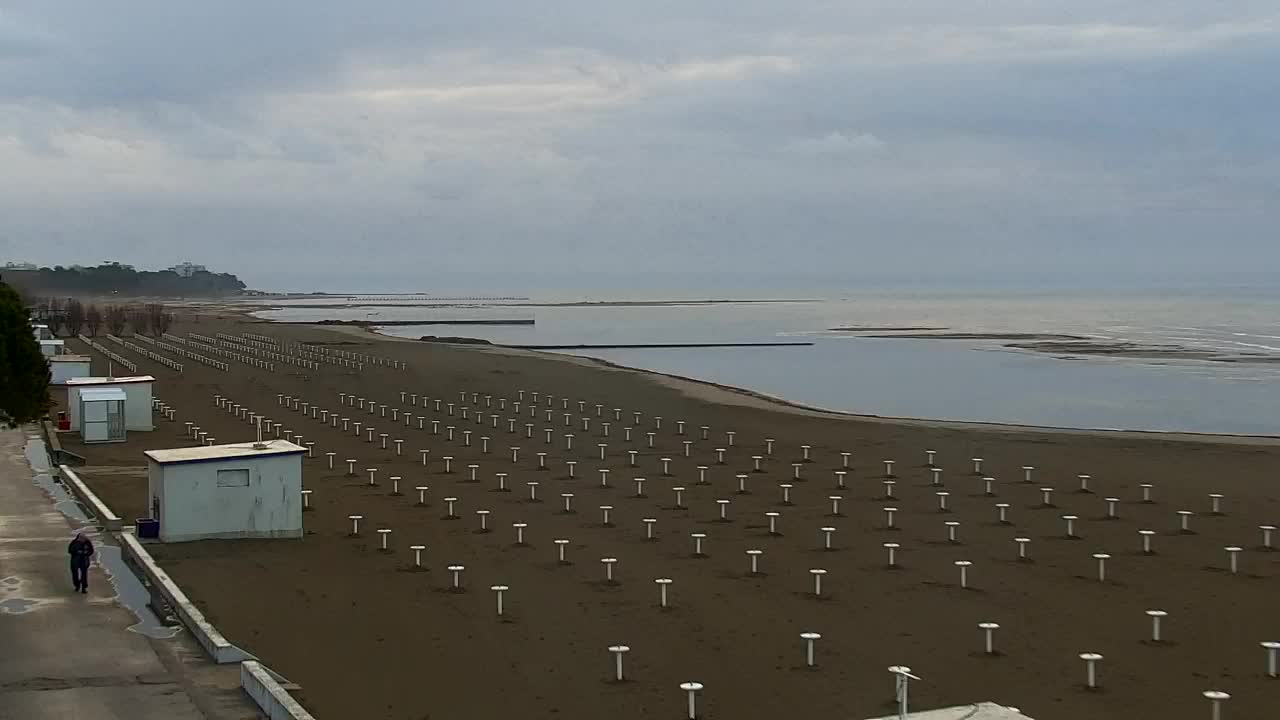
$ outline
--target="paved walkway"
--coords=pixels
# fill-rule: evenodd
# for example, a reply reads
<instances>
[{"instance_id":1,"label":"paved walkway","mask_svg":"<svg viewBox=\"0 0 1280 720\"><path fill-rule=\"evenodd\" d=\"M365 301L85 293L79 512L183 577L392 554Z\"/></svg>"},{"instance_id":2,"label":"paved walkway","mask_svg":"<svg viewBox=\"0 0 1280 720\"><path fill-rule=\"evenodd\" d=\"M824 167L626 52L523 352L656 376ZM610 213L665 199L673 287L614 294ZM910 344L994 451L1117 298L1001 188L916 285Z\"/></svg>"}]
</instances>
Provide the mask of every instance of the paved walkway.
<instances>
[{"instance_id":1,"label":"paved walkway","mask_svg":"<svg viewBox=\"0 0 1280 720\"><path fill-rule=\"evenodd\" d=\"M167 639L168 631L152 623L148 634L128 629L145 627L136 615L120 603L115 585L96 559L90 571L90 592L84 596L72 591L65 545L81 523L62 513L79 514L47 475L47 460L34 428L0 431L0 720L249 720L263 717L239 687L239 666L217 666L206 660L190 637L182 630ZM91 527L86 527L102 556L115 557L114 549ZM122 576L114 579L122 585L137 582L113 564Z\"/></svg>"}]
</instances>

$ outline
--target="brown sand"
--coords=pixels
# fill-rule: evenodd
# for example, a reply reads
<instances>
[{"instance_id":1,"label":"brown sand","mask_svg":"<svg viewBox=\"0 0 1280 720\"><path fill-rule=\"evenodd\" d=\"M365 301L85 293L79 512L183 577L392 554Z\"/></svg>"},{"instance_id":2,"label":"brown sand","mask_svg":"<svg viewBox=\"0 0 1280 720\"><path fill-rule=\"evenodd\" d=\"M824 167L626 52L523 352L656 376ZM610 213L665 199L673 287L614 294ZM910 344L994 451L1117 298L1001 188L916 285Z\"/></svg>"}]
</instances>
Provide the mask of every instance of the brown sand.
<instances>
[{"instance_id":1,"label":"brown sand","mask_svg":"<svg viewBox=\"0 0 1280 720\"><path fill-rule=\"evenodd\" d=\"M1261 552L1258 525L1280 520L1273 474L1279 452L1275 442L1121 433L1061 432L845 417L788 408L747 395L556 356L386 340L358 331L261 325L226 316L181 320L175 333L255 332L282 338L321 340L410 362L407 372L375 367L365 372L215 372L191 363L182 377L144 360L139 365L158 377L157 396L178 409L179 421L115 446L67 447L91 458L86 477L124 517L139 517L146 508L141 449L183 445L181 420L193 420L226 442L250 439L252 428L213 408L215 392L283 421L341 461L332 472L321 458L306 461L305 484L315 492L304 541L218 541L151 547L159 559L227 636L303 687L299 698L322 720L342 718L683 718L682 681L703 681L705 718L864 718L892 710L891 664L909 664L925 680L912 686L913 706L920 709L987 700L1016 705L1035 718L1205 718L1209 711L1200 691L1216 688L1232 693L1228 717L1268 717L1280 706L1280 681L1265 679L1262 640L1280 639L1276 602L1280 554ZM475 448L377 418L373 424L407 441L403 459L276 405L277 391L334 409L340 389L400 407L401 389L456 403L461 389L513 400L521 388L555 396L554 423L539 414L533 440L436 412L426 416L475 431ZM656 450L621 440L632 410L664 418ZM598 462L594 402L624 409L623 422L613 424L607 463ZM938 451L952 513L942 514L924 463L926 447ZM840 517L828 517L840 450L854 453ZM564 429L560 398L587 400L592 432ZM712 427L712 442L695 442L692 459L682 458L675 420ZM764 474L749 474L749 495L736 495L735 473L748 472L766 437L778 439ZM789 480L802 443L812 444L812 457L785 508L777 484ZM613 684L607 645L630 644L626 683ZM1084 690L1084 651L1102 652L1101 691ZM899 500L884 502L881 459L896 458ZM379 469L379 486L343 476L345 457ZM1150 645L1147 608L1166 609L1165 645ZM1000 497L986 498L968 459L982 455ZM806 670L800 632L820 631L817 670ZM997 658L982 655L981 621L999 622ZM465 564L465 594L446 593L451 563ZM490 584L508 584L506 621L497 619ZM746 577L748 547L764 549L762 577ZM882 542L899 542L902 570L886 570ZM411 572L409 544L425 544L428 572ZM1245 545L1239 577L1224 572L1231 544ZM672 610L658 609L657 577L671 577ZM1141 556L1138 528L1155 529L1157 556ZM1033 563L1015 563L1015 536L1030 536ZM1193 535L1178 535L1175 509L1194 509ZM725 466L713 462L727 429L738 434ZM1098 583L1092 552L1109 551L1108 582ZM827 568L822 600L813 598L809 568ZM961 590L954 560L970 560L973 589ZM707 532L705 560L691 557L691 532ZM616 585L605 585L600 557L617 557ZM568 567L554 563L558 537L571 538ZM960 520L960 546L945 543L944 520ZM1100 520L1110 495L1121 497L1120 520ZM352 512L366 516L363 538L346 537ZM381 554L373 528L391 528L392 553ZM767 535L765 511L781 511L780 538ZM1062 514L1076 514L1080 540L1065 539ZM1209 516L1209 492L1225 493L1224 516ZM1040 486L1057 486L1056 508L1040 508ZM1072 493L1081 472L1092 474L1096 494ZM1012 527L996 525L994 502L1008 502ZM515 547L512 522L526 522L529 547ZM1142 482L1156 483L1154 505L1137 503ZM821 551L821 526L835 526L834 551ZM899 532L884 529L885 505L897 506ZM459 520L444 520L446 495L458 497ZM495 492L495 472L510 472L511 493ZM489 509L491 533L479 535L476 509ZM655 542L644 541L643 517L657 518ZM414 506L418 484L430 485L428 508ZM390 496L390 475L402 475L406 496ZM633 476L646 476L647 498L634 498ZM560 514L565 491L574 491L575 515ZM601 527L601 504L612 504L614 528ZM719 498L730 499L729 522L716 521ZM697 486L695 465L709 465L710 485ZM686 511L673 508L676 484L685 486ZM492 435L495 452L481 455L477 436ZM598 466L611 469L612 488L599 488ZM527 503L529 480L538 480L541 503ZM1036 465L1035 483L1021 484L1022 465ZM479 484L465 482L468 463L479 463ZM548 452L549 473L535 471L538 451ZM639 469L626 467L627 447L639 450ZM672 478L662 477L658 457L672 457ZM433 450L429 469L418 464L418 448ZM565 459L577 459L577 480L567 480ZM453 455L457 473L443 474L443 455ZM523 446L519 465L510 464L509 445ZM554 446L541 442L546 426L556 427ZM574 452L565 452L564 432L576 433Z\"/></svg>"}]
</instances>

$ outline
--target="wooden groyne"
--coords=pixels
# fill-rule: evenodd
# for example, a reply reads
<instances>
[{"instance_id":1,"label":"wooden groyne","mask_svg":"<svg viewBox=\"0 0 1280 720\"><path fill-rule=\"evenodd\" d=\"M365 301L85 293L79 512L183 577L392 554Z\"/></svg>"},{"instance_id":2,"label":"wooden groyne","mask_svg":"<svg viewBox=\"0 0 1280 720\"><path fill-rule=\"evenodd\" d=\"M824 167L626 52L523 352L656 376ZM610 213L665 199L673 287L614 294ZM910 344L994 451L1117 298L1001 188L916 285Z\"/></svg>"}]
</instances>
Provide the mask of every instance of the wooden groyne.
<instances>
[{"instance_id":1,"label":"wooden groyne","mask_svg":"<svg viewBox=\"0 0 1280 720\"><path fill-rule=\"evenodd\" d=\"M406 326L429 325L494 325L509 326L513 325L530 326L535 324L535 319L484 319L462 320L434 319L432 320L331 320L309 321L283 321L278 324L299 325L371 327L376 326Z\"/></svg>"},{"instance_id":2,"label":"wooden groyne","mask_svg":"<svg viewBox=\"0 0 1280 720\"><path fill-rule=\"evenodd\" d=\"M576 344L554 345L503 345L503 346L517 349L538 350L614 349L663 349L686 348L732 348L755 347L788 347L813 346L814 342L734 342L732 343L648 343L626 344Z\"/></svg>"}]
</instances>

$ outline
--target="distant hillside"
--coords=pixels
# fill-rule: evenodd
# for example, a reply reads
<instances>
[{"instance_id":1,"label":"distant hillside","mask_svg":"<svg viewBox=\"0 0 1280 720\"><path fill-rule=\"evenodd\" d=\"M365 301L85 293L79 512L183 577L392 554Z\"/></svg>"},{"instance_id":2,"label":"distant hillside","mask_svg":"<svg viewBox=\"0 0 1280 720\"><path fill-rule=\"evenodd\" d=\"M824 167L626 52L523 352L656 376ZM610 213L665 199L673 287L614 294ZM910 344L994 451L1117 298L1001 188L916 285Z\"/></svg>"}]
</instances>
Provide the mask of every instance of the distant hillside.
<instances>
[{"instance_id":1,"label":"distant hillside","mask_svg":"<svg viewBox=\"0 0 1280 720\"><path fill-rule=\"evenodd\" d=\"M157 271L139 271L127 265L108 263L95 267L63 267L28 269L0 268L0 277L28 297L43 296L103 296L117 294L124 296L188 297L217 297L240 294L247 286L233 274L197 271L185 276L169 270Z\"/></svg>"}]
</instances>

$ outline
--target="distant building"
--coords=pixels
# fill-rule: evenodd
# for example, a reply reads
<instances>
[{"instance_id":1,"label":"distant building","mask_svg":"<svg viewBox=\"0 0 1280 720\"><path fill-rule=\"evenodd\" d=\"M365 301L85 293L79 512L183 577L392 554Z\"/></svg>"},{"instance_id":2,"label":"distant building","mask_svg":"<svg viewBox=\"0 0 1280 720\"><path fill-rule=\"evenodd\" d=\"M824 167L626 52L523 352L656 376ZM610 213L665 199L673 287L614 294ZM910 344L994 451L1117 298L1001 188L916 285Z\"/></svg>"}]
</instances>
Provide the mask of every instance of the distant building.
<instances>
[{"instance_id":1,"label":"distant building","mask_svg":"<svg viewBox=\"0 0 1280 720\"><path fill-rule=\"evenodd\" d=\"M207 267L199 264L193 264L189 262L184 262L167 269L175 273L181 277L188 278L197 273L208 272Z\"/></svg>"},{"instance_id":2,"label":"distant building","mask_svg":"<svg viewBox=\"0 0 1280 720\"><path fill-rule=\"evenodd\" d=\"M39 269L35 264L26 262L7 262L2 269L9 270L33 271Z\"/></svg>"}]
</instances>

